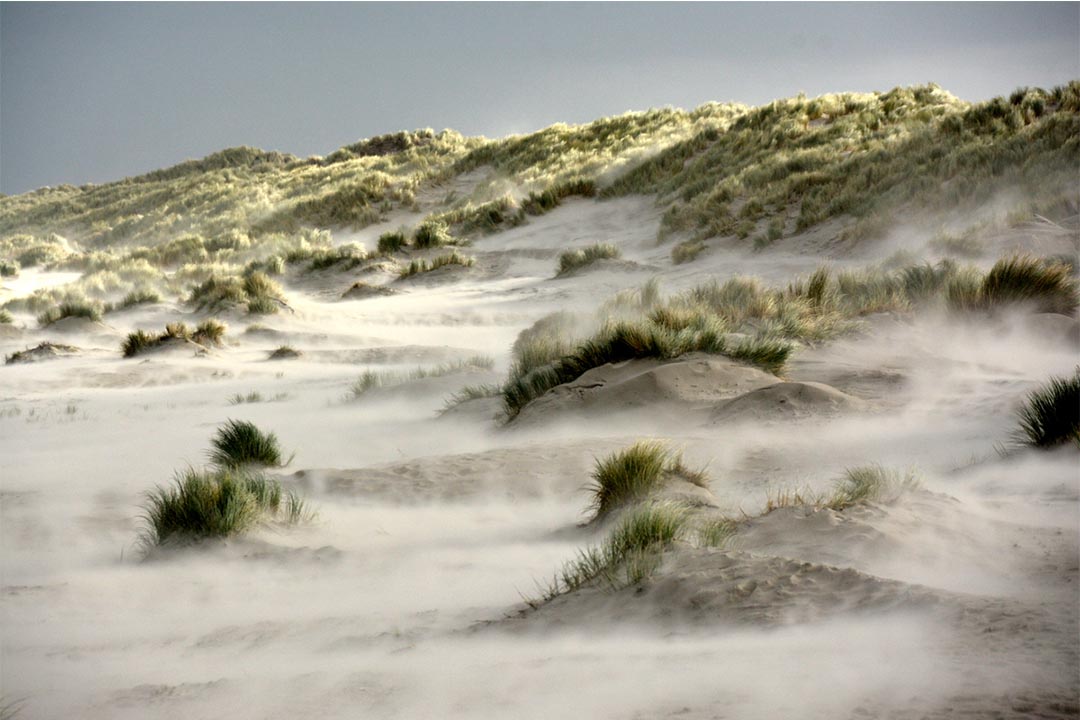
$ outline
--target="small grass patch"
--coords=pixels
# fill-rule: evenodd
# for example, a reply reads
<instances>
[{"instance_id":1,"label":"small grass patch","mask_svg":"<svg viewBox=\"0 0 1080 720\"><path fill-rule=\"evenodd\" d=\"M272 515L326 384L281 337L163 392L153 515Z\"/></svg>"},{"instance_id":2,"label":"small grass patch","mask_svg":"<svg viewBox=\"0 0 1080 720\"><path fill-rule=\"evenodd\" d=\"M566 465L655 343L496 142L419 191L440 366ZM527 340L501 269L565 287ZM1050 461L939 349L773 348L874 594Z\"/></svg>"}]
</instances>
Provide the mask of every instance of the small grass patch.
<instances>
[{"instance_id":1,"label":"small grass patch","mask_svg":"<svg viewBox=\"0 0 1080 720\"><path fill-rule=\"evenodd\" d=\"M190 468L177 474L172 486L158 488L149 494L144 514L146 526L142 540L147 549L173 541L196 541L201 539L225 537L242 533L263 522L274 521L289 523L297 523L311 516L303 500L294 493L283 490L279 482L261 473L232 468L198 470Z\"/></svg>"},{"instance_id":2,"label":"small grass patch","mask_svg":"<svg viewBox=\"0 0 1080 720\"><path fill-rule=\"evenodd\" d=\"M677 244L672 248L671 255L672 262L675 264L682 264L695 260L702 251L706 248L706 244L701 240L691 239Z\"/></svg>"},{"instance_id":3,"label":"small grass patch","mask_svg":"<svg viewBox=\"0 0 1080 720\"><path fill-rule=\"evenodd\" d=\"M598 243L584 248L566 251L560 255L557 276L563 276L592 264L603 259L617 259L621 257L621 252L618 247L610 243Z\"/></svg>"},{"instance_id":4,"label":"small grass patch","mask_svg":"<svg viewBox=\"0 0 1080 720\"><path fill-rule=\"evenodd\" d=\"M39 326L46 327L66 318L82 318L92 321L100 321L102 317L101 308L97 305L89 302L76 300L65 301L41 314L37 318Z\"/></svg>"},{"instance_id":5,"label":"small grass patch","mask_svg":"<svg viewBox=\"0 0 1080 720\"><path fill-rule=\"evenodd\" d=\"M249 421L235 420L230 419L223 426L219 427L211 442L213 448L209 456L212 463L220 468L237 468L247 466L283 467L282 454L278 440L273 432L264 432Z\"/></svg>"},{"instance_id":6,"label":"small grass patch","mask_svg":"<svg viewBox=\"0 0 1080 720\"><path fill-rule=\"evenodd\" d=\"M1018 412L1020 428L1017 438L1021 443L1040 448L1049 448L1068 443L1080 446L1080 368L1070 377L1053 377L1045 384L1030 393Z\"/></svg>"},{"instance_id":7,"label":"small grass patch","mask_svg":"<svg viewBox=\"0 0 1080 720\"><path fill-rule=\"evenodd\" d=\"M664 443L657 441L639 441L633 445L596 461L589 490L592 496L591 505L596 517L603 517L616 508L641 499L661 486L666 477L682 469L680 458Z\"/></svg>"},{"instance_id":8,"label":"small grass patch","mask_svg":"<svg viewBox=\"0 0 1080 720\"><path fill-rule=\"evenodd\" d=\"M373 389L391 387L426 378L439 377L458 373L484 371L494 369L494 360L487 356L478 355L462 360L445 363L430 367L418 367L408 372L378 371L369 370L360 375L351 387L347 399L357 399Z\"/></svg>"},{"instance_id":9,"label":"small grass patch","mask_svg":"<svg viewBox=\"0 0 1080 720\"><path fill-rule=\"evenodd\" d=\"M471 257L462 255L455 251L450 254L437 256L429 260L420 259L411 261L409 265L400 272L399 279L405 279L416 275L430 272L440 268L453 265L465 267L472 267L475 263L475 259Z\"/></svg>"},{"instance_id":10,"label":"small grass patch","mask_svg":"<svg viewBox=\"0 0 1080 720\"><path fill-rule=\"evenodd\" d=\"M832 495L825 502L825 508L840 511L860 503L871 502L893 502L901 495L921 487L921 483L913 470L901 470L886 468L877 464L848 468L843 477L837 482Z\"/></svg>"},{"instance_id":11,"label":"small grass patch","mask_svg":"<svg viewBox=\"0 0 1080 720\"><path fill-rule=\"evenodd\" d=\"M124 357L129 358L134 357L146 351L163 345L170 342L178 342L189 341L205 347L218 346L222 344L227 327L222 323L211 318L199 323L193 330L181 322L167 324L163 333L157 334L147 332L140 329L130 333L120 346Z\"/></svg>"},{"instance_id":12,"label":"small grass patch","mask_svg":"<svg viewBox=\"0 0 1080 720\"><path fill-rule=\"evenodd\" d=\"M280 360L300 358L303 352L287 344L279 347L272 351L267 358L270 360Z\"/></svg>"},{"instance_id":13,"label":"small grass patch","mask_svg":"<svg viewBox=\"0 0 1080 720\"><path fill-rule=\"evenodd\" d=\"M467 385L463 387L458 391L449 396L444 403L443 413L465 402L474 400L498 397L502 391L502 386L497 384L480 384L478 385Z\"/></svg>"},{"instance_id":14,"label":"small grass patch","mask_svg":"<svg viewBox=\"0 0 1080 720\"><path fill-rule=\"evenodd\" d=\"M401 251L407 246L407 239L403 232L399 231L385 232L378 238L377 245L377 251L381 254L387 255Z\"/></svg>"},{"instance_id":15,"label":"small grass patch","mask_svg":"<svg viewBox=\"0 0 1080 720\"><path fill-rule=\"evenodd\" d=\"M10 312L5 309L0 309L0 324L12 324L14 321L14 319Z\"/></svg>"},{"instance_id":16,"label":"small grass patch","mask_svg":"<svg viewBox=\"0 0 1080 720\"><path fill-rule=\"evenodd\" d=\"M561 594L573 591L601 578L616 588L635 584L646 578L658 567L662 553L684 534L687 521L687 509L678 505L664 503L645 506L624 516L601 545L579 551L578 557L564 565L544 592L543 600L549 600Z\"/></svg>"},{"instance_id":17,"label":"small grass patch","mask_svg":"<svg viewBox=\"0 0 1080 720\"><path fill-rule=\"evenodd\" d=\"M456 242L450 233L448 227L443 223L439 221L426 221L417 227L414 235L413 242L416 247L422 249L434 248L452 244Z\"/></svg>"}]
</instances>

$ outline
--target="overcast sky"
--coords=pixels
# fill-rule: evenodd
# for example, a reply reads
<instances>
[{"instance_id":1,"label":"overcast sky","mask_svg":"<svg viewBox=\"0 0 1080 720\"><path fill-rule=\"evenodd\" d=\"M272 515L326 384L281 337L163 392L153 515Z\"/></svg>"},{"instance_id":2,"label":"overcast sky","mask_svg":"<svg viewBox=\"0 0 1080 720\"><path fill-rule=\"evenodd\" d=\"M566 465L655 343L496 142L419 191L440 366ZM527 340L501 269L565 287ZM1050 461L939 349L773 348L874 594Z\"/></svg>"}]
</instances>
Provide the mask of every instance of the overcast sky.
<instances>
[{"instance_id":1,"label":"overcast sky","mask_svg":"<svg viewBox=\"0 0 1080 720\"><path fill-rule=\"evenodd\" d=\"M46 185L108 181L244 144L305 155L322 154L363 137L424 126L492 137L652 107L692 107L711 100L756 104L798 93L886 90L894 86L934 81L967 100L986 99L1024 85L1052 86L1080 77L1080 3L851 4L662 3L544 4L42 3L0 3L0 191L11 194Z\"/></svg>"}]
</instances>

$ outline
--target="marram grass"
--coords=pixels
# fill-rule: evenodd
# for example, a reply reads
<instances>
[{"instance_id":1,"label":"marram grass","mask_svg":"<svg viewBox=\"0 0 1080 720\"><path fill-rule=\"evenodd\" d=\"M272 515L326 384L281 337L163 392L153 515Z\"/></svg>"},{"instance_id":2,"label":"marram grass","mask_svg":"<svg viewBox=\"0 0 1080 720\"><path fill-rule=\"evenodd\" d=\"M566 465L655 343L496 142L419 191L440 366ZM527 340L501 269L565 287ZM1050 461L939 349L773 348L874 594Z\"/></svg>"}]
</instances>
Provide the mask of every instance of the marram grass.
<instances>
[{"instance_id":1,"label":"marram grass","mask_svg":"<svg viewBox=\"0 0 1080 720\"><path fill-rule=\"evenodd\" d=\"M278 467L284 464L278 439L274 433L262 431L252 423L248 421L230 419L218 429L211 442L213 448L209 456L211 462L220 468L233 469L248 466L259 466Z\"/></svg>"},{"instance_id":2,"label":"marram grass","mask_svg":"<svg viewBox=\"0 0 1080 720\"><path fill-rule=\"evenodd\" d=\"M144 514L146 525L142 541L147 548L173 541L191 541L209 538L220 538L242 533L263 522L274 521L294 524L310 516L303 500L292 492L284 491L278 481L258 472L234 468L199 470L190 468L177 473L171 486L159 487L149 494Z\"/></svg>"},{"instance_id":3,"label":"marram grass","mask_svg":"<svg viewBox=\"0 0 1080 720\"><path fill-rule=\"evenodd\" d=\"M1046 383L1029 394L1018 412L1019 425L1018 440L1025 444L1040 448L1050 448L1070 442L1080 448L1080 367L1073 375L1065 377L1053 377Z\"/></svg>"}]
</instances>

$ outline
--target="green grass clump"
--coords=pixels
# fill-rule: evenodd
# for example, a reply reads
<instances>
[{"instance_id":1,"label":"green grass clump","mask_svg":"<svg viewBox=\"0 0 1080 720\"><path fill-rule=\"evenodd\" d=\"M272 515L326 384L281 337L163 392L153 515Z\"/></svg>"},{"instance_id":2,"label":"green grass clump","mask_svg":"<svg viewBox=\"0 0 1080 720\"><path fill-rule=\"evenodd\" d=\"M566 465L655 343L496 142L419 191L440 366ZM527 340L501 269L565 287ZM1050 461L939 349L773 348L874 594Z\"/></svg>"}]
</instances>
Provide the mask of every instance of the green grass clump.
<instances>
[{"instance_id":1,"label":"green grass clump","mask_svg":"<svg viewBox=\"0 0 1080 720\"><path fill-rule=\"evenodd\" d=\"M1080 447L1080 367L1071 377L1053 377L1044 385L1031 392L1018 412L1020 427L1018 438L1022 443L1041 448L1050 448L1066 443L1072 443Z\"/></svg>"},{"instance_id":2,"label":"green grass clump","mask_svg":"<svg viewBox=\"0 0 1080 720\"><path fill-rule=\"evenodd\" d=\"M12 324L14 321L13 317L10 312L5 309L0 309L0 324Z\"/></svg>"},{"instance_id":3,"label":"green grass clump","mask_svg":"<svg viewBox=\"0 0 1080 720\"><path fill-rule=\"evenodd\" d=\"M463 387L458 391L452 394L445 400L443 408L441 412L443 413L465 402L481 399L491 398L500 396L502 390L502 386L497 384L480 384L476 385L467 385Z\"/></svg>"},{"instance_id":4,"label":"green grass clump","mask_svg":"<svg viewBox=\"0 0 1080 720\"><path fill-rule=\"evenodd\" d=\"M172 341L190 341L205 347L221 345L226 331L226 326L222 323L211 318L203 321L193 330L181 322L167 324L164 331L159 334L149 333L140 329L129 334L120 346L125 358L134 357L145 351Z\"/></svg>"},{"instance_id":5,"label":"green grass clump","mask_svg":"<svg viewBox=\"0 0 1080 720\"><path fill-rule=\"evenodd\" d=\"M161 302L161 296L157 293L151 290L142 289L144 290L135 290L127 293L117 305L118 309L126 309L137 305L146 304L152 304Z\"/></svg>"},{"instance_id":6,"label":"green grass clump","mask_svg":"<svg viewBox=\"0 0 1080 720\"><path fill-rule=\"evenodd\" d=\"M176 474L174 486L158 488L149 494L144 517L147 525L143 540L148 549L172 541L194 541L206 538L219 538L243 533L260 523L273 520L295 524L309 516L304 501L295 494L282 489L279 482L260 473L233 468L222 468L211 470L188 469Z\"/></svg>"},{"instance_id":7,"label":"green grass clump","mask_svg":"<svg viewBox=\"0 0 1080 720\"><path fill-rule=\"evenodd\" d=\"M284 296L281 287L264 272L260 270L252 270L241 278L235 277L221 277L213 275L191 290L187 302L200 311L216 312L240 305L245 305L251 314L274 314L283 302Z\"/></svg>"},{"instance_id":8,"label":"green grass clump","mask_svg":"<svg viewBox=\"0 0 1080 720\"><path fill-rule=\"evenodd\" d=\"M455 242L448 229L444 223L437 221L427 221L418 226L415 232L413 240L414 244L417 248L424 249L434 248L451 244Z\"/></svg>"},{"instance_id":9,"label":"green grass clump","mask_svg":"<svg viewBox=\"0 0 1080 720\"><path fill-rule=\"evenodd\" d=\"M641 499L660 487L667 476L684 471L680 456L672 451L664 443L657 441L639 441L633 445L596 462L589 488L592 495L591 505L597 517L602 517L614 509ZM696 480L701 483L705 483L703 475L697 475Z\"/></svg>"},{"instance_id":10,"label":"green grass clump","mask_svg":"<svg viewBox=\"0 0 1080 720\"><path fill-rule=\"evenodd\" d=\"M302 355L301 351L289 345L282 345L271 352L267 359L271 360L294 359Z\"/></svg>"},{"instance_id":11,"label":"green grass clump","mask_svg":"<svg viewBox=\"0 0 1080 720\"><path fill-rule=\"evenodd\" d=\"M429 260L420 259L411 261L410 265L403 269L399 274L399 279L406 279L413 276L433 271L443 267L454 265L464 267L474 266L475 258L462 255L455 251L450 254L437 256Z\"/></svg>"},{"instance_id":12,"label":"green grass clump","mask_svg":"<svg viewBox=\"0 0 1080 720\"><path fill-rule=\"evenodd\" d=\"M618 247L610 243L598 243L581 249L565 251L559 256L558 276L562 276L603 259L616 259L622 256Z\"/></svg>"},{"instance_id":13,"label":"green grass clump","mask_svg":"<svg viewBox=\"0 0 1080 720\"><path fill-rule=\"evenodd\" d=\"M981 291L981 301L984 307L991 309L1010 304L1028 305L1037 312L1071 314L1076 310L1078 302L1076 282L1072 279L1070 268L1064 264L1044 261L1028 254L1001 259L993 266L983 280Z\"/></svg>"},{"instance_id":14,"label":"green grass clump","mask_svg":"<svg viewBox=\"0 0 1080 720\"><path fill-rule=\"evenodd\" d=\"M367 254L363 249L353 245L345 245L337 248L317 250L310 260L307 270L312 272L334 267L340 271L346 271L354 268L363 263L367 258ZM256 294L274 295L273 289L280 295L280 288L262 288L262 292Z\"/></svg>"},{"instance_id":15,"label":"green grass clump","mask_svg":"<svg viewBox=\"0 0 1080 720\"><path fill-rule=\"evenodd\" d=\"M729 540L737 533L737 523L729 518L719 518L711 519L699 524L697 531L697 542L700 547L722 548L727 545Z\"/></svg>"},{"instance_id":16,"label":"green grass clump","mask_svg":"<svg viewBox=\"0 0 1080 720\"><path fill-rule=\"evenodd\" d=\"M407 240L403 232L397 231L383 233L378 239L377 244L377 251L381 254L390 254L401 251L407 246Z\"/></svg>"},{"instance_id":17,"label":"green grass clump","mask_svg":"<svg viewBox=\"0 0 1080 720\"><path fill-rule=\"evenodd\" d=\"M235 468L252 465L261 466L279 467L283 465L281 451L276 434L263 432L251 422L231 419L219 428L211 441L213 449L210 453L211 462L221 468Z\"/></svg>"},{"instance_id":18,"label":"green grass clump","mask_svg":"<svg viewBox=\"0 0 1080 720\"><path fill-rule=\"evenodd\" d=\"M0 260L0 277L14 277L19 274L20 268L18 261L12 260Z\"/></svg>"},{"instance_id":19,"label":"green grass clump","mask_svg":"<svg viewBox=\"0 0 1080 720\"><path fill-rule=\"evenodd\" d=\"M779 374L785 365L793 349L791 344L783 340L767 337L746 338L738 344L724 350L723 355L736 360L757 366L770 373Z\"/></svg>"},{"instance_id":20,"label":"green grass clump","mask_svg":"<svg viewBox=\"0 0 1080 720\"><path fill-rule=\"evenodd\" d=\"M658 565L661 553L684 535L687 519L686 509L678 505L663 503L646 506L624 516L601 545L579 551L578 557L564 565L544 593L544 599L549 600L561 594L573 591L598 579L606 579L614 588L636 584L652 573Z\"/></svg>"},{"instance_id":21,"label":"green grass clump","mask_svg":"<svg viewBox=\"0 0 1080 720\"><path fill-rule=\"evenodd\" d=\"M837 484L831 497L826 500L824 506L830 509L841 511L858 503L873 502L892 502L902 494L920 488L921 483L912 470L901 471L874 464L847 469L843 477Z\"/></svg>"},{"instance_id":22,"label":"green grass clump","mask_svg":"<svg viewBox=\"0 0 1080 720\"><path fill-rule=\"evenodd\" d=\"M100 321L102 316L101 309L96 305L89 302L76 300L67 300L39 315L37 319L40 326L45 327L66 318L83 318L93 321Z\"/></svg>"}]
</instances>

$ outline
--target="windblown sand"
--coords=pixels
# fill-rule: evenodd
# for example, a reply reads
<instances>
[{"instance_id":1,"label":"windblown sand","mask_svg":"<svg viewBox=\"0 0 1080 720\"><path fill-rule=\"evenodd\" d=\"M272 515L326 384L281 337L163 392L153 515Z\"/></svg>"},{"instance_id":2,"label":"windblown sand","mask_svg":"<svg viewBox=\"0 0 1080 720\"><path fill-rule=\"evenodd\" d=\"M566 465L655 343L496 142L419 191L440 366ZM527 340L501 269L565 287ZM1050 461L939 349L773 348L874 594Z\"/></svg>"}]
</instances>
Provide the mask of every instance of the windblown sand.
<instances>
[{"instance_id":1,"label":"windblown sand","mask_svg":"<svg viewBox=\"0 0 1080 720\"><path fill-rule=\"evenodd\" d=\"M174 303L110 314L105 322L7 332L0 340L4 355L51 340L80 350L0 368L0 692L26 718L552 718L816 718L1077 717L1080 686L1080 480L1076 451L999 454L1015 429L1014 411L1025 394L1050 374L1070 373L1078 360L1073 319L1006 318L991 326L956 325L943 317L869 318L861 333L796 354L784 379L720 358L702 356L601 367L538 400L507 428L494 421L497 400L474 400L439 416L445 398L467 383L497 382L505 373L518 331L557 308L591 310L612 294L658 275L666 292L747 271L783 283L821 263L821 252L757 255L716 252L674 269L655 240L659 216L647 200L573 201L530 224L476 242L477 265L396 284L397 294L340 300L360 275L327 271L286 286L293 312L264 318L231 317L226 346L198 356L185 346L125 361L117 349L127 331L160 327L187 312ZM711 475L710 507L756 517L771 490L799 487L822 490L853 465L918 466L925 486L896 500L837 511L788 508L748 521L727 549L678 548L640 587L587 588L532 609L528 604L564 562L602 535L584 523L592 460L645 436L668 439ZM276 432L294 460L279 476L318 510L316 522L296 528L265 528L239 539L141 557L137 542L145 493L185 466L204 464L212 430L227 418L245 418ZM479 354L496 357L496 370L425 379L346 400L350 384L363 370L409 369ZM600 241L620 245L624 260L554 280L558 252ZM50 273L25 273L5 297L73 278ZM286 342L303 352L299 358L269 362L268 353ZM266 401L230 406L229 397L255 391ZM881 248L834 264L870 262L893 248Z\"/></svg>"}]
</instances>

